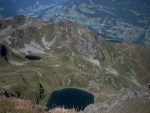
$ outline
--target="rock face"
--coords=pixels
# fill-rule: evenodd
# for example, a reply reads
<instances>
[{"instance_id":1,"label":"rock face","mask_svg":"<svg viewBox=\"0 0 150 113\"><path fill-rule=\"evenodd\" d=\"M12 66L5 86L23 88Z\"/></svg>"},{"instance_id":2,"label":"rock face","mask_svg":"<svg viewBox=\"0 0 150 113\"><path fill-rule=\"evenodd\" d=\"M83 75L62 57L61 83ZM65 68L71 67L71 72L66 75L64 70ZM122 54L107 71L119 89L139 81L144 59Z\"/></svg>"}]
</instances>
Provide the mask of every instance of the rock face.
<instances>
[{"instance_id":1,"label":"rock face","mask_svg":"<svg viewBox=\"0 0 150 113\"><path fill-rule=\"evenodd\" d=\"M46 104L51 93L55 90L71 87L76 88L82 89L91 93L94 95L94 106L98 106L93 110L97 111L102 110L100 106L106 108L117 101L119 101L115 94L122 91L122 89L129 89L132 93L137 91L150 82L150 56L150 48L128 44L124 42L120 44L110 43L107 42L107 38L103 38L104 36L100 35L82 27L70 21L65 21L54 23L49 24L45 22L40 21L34 18L26 17L21 15L16 17L4 19L0 19L0 42L4 44L8 47L9 53L9 59L14 62L18 62L24 65L6 64L0 60L0 88L6 89L9 91L20 91L24 97L30 99L34 103L36 103L36 99L35 93L39 95L39 83L42 84L42 88L44 89L44 98L37 103L44 105ZM44 59L41 61L27 61L24 57L27 55L33 55L40 56ZM120 93L118 94L125 95Z\"/></svg>"},{"instance_id":2,"label":"rock face","mask_svg":"<svg viewBox=\"0 0 150 113\"><path fill-rule=\"evenodd\" d=\"M7 54L7 49L2 43L0 46L0 57L4 58L8 63Z\"/></svg>"}]
</instances>

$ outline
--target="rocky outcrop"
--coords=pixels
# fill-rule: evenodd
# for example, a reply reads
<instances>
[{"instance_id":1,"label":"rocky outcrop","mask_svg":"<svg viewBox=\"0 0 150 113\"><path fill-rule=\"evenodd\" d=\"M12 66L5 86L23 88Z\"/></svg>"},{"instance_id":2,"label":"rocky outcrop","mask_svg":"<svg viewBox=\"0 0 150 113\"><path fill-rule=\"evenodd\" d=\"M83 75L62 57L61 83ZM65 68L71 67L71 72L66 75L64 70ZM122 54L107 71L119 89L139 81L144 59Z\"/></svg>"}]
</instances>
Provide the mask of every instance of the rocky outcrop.
<instances>
[{"instance_id":1,"label":"rocky outcrop","mask_svg":"<svg viewBox=\"0 0 150 113\"><path fill-rule=\"evenodd\" d=\"M39 101L43 99L44 99L44 89L41 83L40 86L39 93L35 93L36 99L36 104L39 104Z\"/></svg>"},{"instance_id":2,"label":"rocky outcrop","mask_svg":"<svg viewBox=\"0 0 150 113\"><path fill-rule=\"evenodd\" d=\"M0 46L0 57L4 58L5 61L8 62L7 54L7 50L6 45L5 47L2 43Z\"/></svg>"}]
</instances>

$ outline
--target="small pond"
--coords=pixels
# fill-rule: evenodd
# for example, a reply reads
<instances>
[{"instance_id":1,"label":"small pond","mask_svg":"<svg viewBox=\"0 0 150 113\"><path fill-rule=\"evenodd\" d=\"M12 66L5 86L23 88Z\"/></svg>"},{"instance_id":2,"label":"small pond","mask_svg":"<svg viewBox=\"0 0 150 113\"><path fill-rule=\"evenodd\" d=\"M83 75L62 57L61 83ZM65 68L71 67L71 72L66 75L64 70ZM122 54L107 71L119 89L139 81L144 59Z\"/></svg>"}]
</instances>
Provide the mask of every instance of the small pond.
<instances>
[{"instance_id":1,"label":"small pond","mask_svg":"<svg viewBox=\"0 0 150 113\"><path fill-rule=\"evenodd\" d=\"M72 88L65 88L67 89L57 90L53 92L52 93L48 101L47 106L50 109L58 107L63 107L67 109L71 109L73 108L77 110L75 111L79 111L84 110L84 108L90 104L94 103L94 96L90 93L83 90Z\"/></svg>"},{"instance_id":2,"label":"small pond","mask_svg":"<svg viewBox=\"0 0 150 113\"><path fill-rule=\"evenodd\" d=\"M26 55L28 56L25 56L26 59L31 60L42 60L42 58L38 56Z\"/></svg>"},{"instance_id":3,"label":"small pond","mask_svg":"<svg viewBox=\"0 0 150 113\"><path fill-rule=\"evenodd\" d=\"M122 41L118 40L107 40L108 42L113 43L124 43Z\"/></svg>"}]
</instances>

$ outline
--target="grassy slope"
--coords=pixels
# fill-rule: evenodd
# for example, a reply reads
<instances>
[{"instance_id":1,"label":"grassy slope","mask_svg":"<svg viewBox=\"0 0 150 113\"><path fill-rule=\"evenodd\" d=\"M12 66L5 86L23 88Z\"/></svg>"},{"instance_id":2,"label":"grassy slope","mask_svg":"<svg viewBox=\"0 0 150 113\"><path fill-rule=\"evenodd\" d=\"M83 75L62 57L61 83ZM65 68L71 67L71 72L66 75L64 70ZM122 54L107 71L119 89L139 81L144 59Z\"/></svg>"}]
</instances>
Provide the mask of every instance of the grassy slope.
<instances>
[{"instance_id":1,"label":"grassy slope","mask_svg":"<svg viewBox=\"0 0 150 113\"><path fill-rule=\"evenodd\" d=\"M19 99L15 98L8 98L0 96L0 112L3 113L9 113L7 112L16 113L77 113L73 110L69 110L65 109L61 108L63 109L58 108L51 110L50 110L46 112L44 109L44 107L40 106L34 105L28 100Z\"/></svg>"}]
</instances>

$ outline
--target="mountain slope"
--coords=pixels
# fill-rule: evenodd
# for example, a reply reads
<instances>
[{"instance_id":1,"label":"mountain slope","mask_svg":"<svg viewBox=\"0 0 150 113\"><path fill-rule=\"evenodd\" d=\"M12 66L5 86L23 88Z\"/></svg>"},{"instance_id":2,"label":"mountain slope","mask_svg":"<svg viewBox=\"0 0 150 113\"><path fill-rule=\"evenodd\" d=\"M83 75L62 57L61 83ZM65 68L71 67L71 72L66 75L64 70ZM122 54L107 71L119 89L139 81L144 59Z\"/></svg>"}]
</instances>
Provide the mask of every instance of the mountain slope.
<instances>
[{"instance_id":1,"label":"mountain slope","mask_svg":"<svg viewBox=\"0 0 150 113\"><path fill-rule=\"evenodd\" d=\"M54 22L56 22L62 20L70 20L79 24L85 27L87 27L97 32L114 38L121 39L125 41L134 43L135 44L149 46L150 44L150 38L149 40L150 32L149 26L150 22L150 15L149 17L150 4L149 0L140 0L132 1L128 0L124 1L116 0L109 1L103 0L88 0L90 1L84 0L70 0L67 2L42 11L38 14L35 16L45 21Z\"/></svg>"},{"instance_id":2,"label":"mountain slope","mask_svg":"<svg viewBox=\"0 0 150 113\"><path fill-rule=\"evenodd\" d=\"M73 22L77 23L94 31L98 33L122 40L136 44L144 46L150 46L150 20L150 12L149 14L150 6L150 1L148 0L138 0L134 1L128 0L125 1L115 0L108 1L104 0L54 0L33 0L29 2L28 0L21 0L23 1L15 0L9 0L7 1L7 2L4 0L0 1L0 17L4 18L5 17L9 17L14 16L18 14L23 14L29 16L36 17L45 21L52 22L56 22L64 20L69 20Z\"/></svg>"},{"instance_id":3,"label":"mountain slope","mask_svg":"<svg viewBox=\"0 0 150 113\"><path fill-rule=\"evenodd\" d=\"M148 113L150 109L149 106L150 101L149 100L149 90L150 90L148 86L147 86L142 89L144 90L141 90L138 92L134 94L130 97L130 96L120 103L120 104L124 104L122 105L116 105L109 110L107 111L110 111L106 113L119 113L124 111L125 109L127 113L128 112L137 113L141 113L145 112L143 113Z\"/></svg>"},{"instance_id":4,"label":"mountain slope","mask_svg":"<svg viewBox=\"0 0 150 113\"><path fill-rule=\"evenodd\" d=\"M133 93L137 91L150 82L150 48L146 48L141 46L137 46L125 43L120 44L108 43L107 40L100 35L69 21L64 21L56 23L50 24L40 21L34 18L26 17L22 15L11 18L4 19L0 20L0 42L4 44L8 49L8 57L9 63L5 63L1 58L0 61L0 88L6 89L10 92L14 92L19 91L23 97L32 100L33 103L37 103L36 100L36 96L38 93L39 95L41 84L45 91L44 94L44 99L39 100L39 104L46 105L47 102L51 93L55 90L72 87L73 88L78 88L89 92L94 95L94 103L96 104L100 102L106 105L111 105L116 95L120 90L125 89L130 89ZM25 59L25 55L33 55L42 57L43 60L39 61L32 61Z\"/></svg>"}]
</instances>

